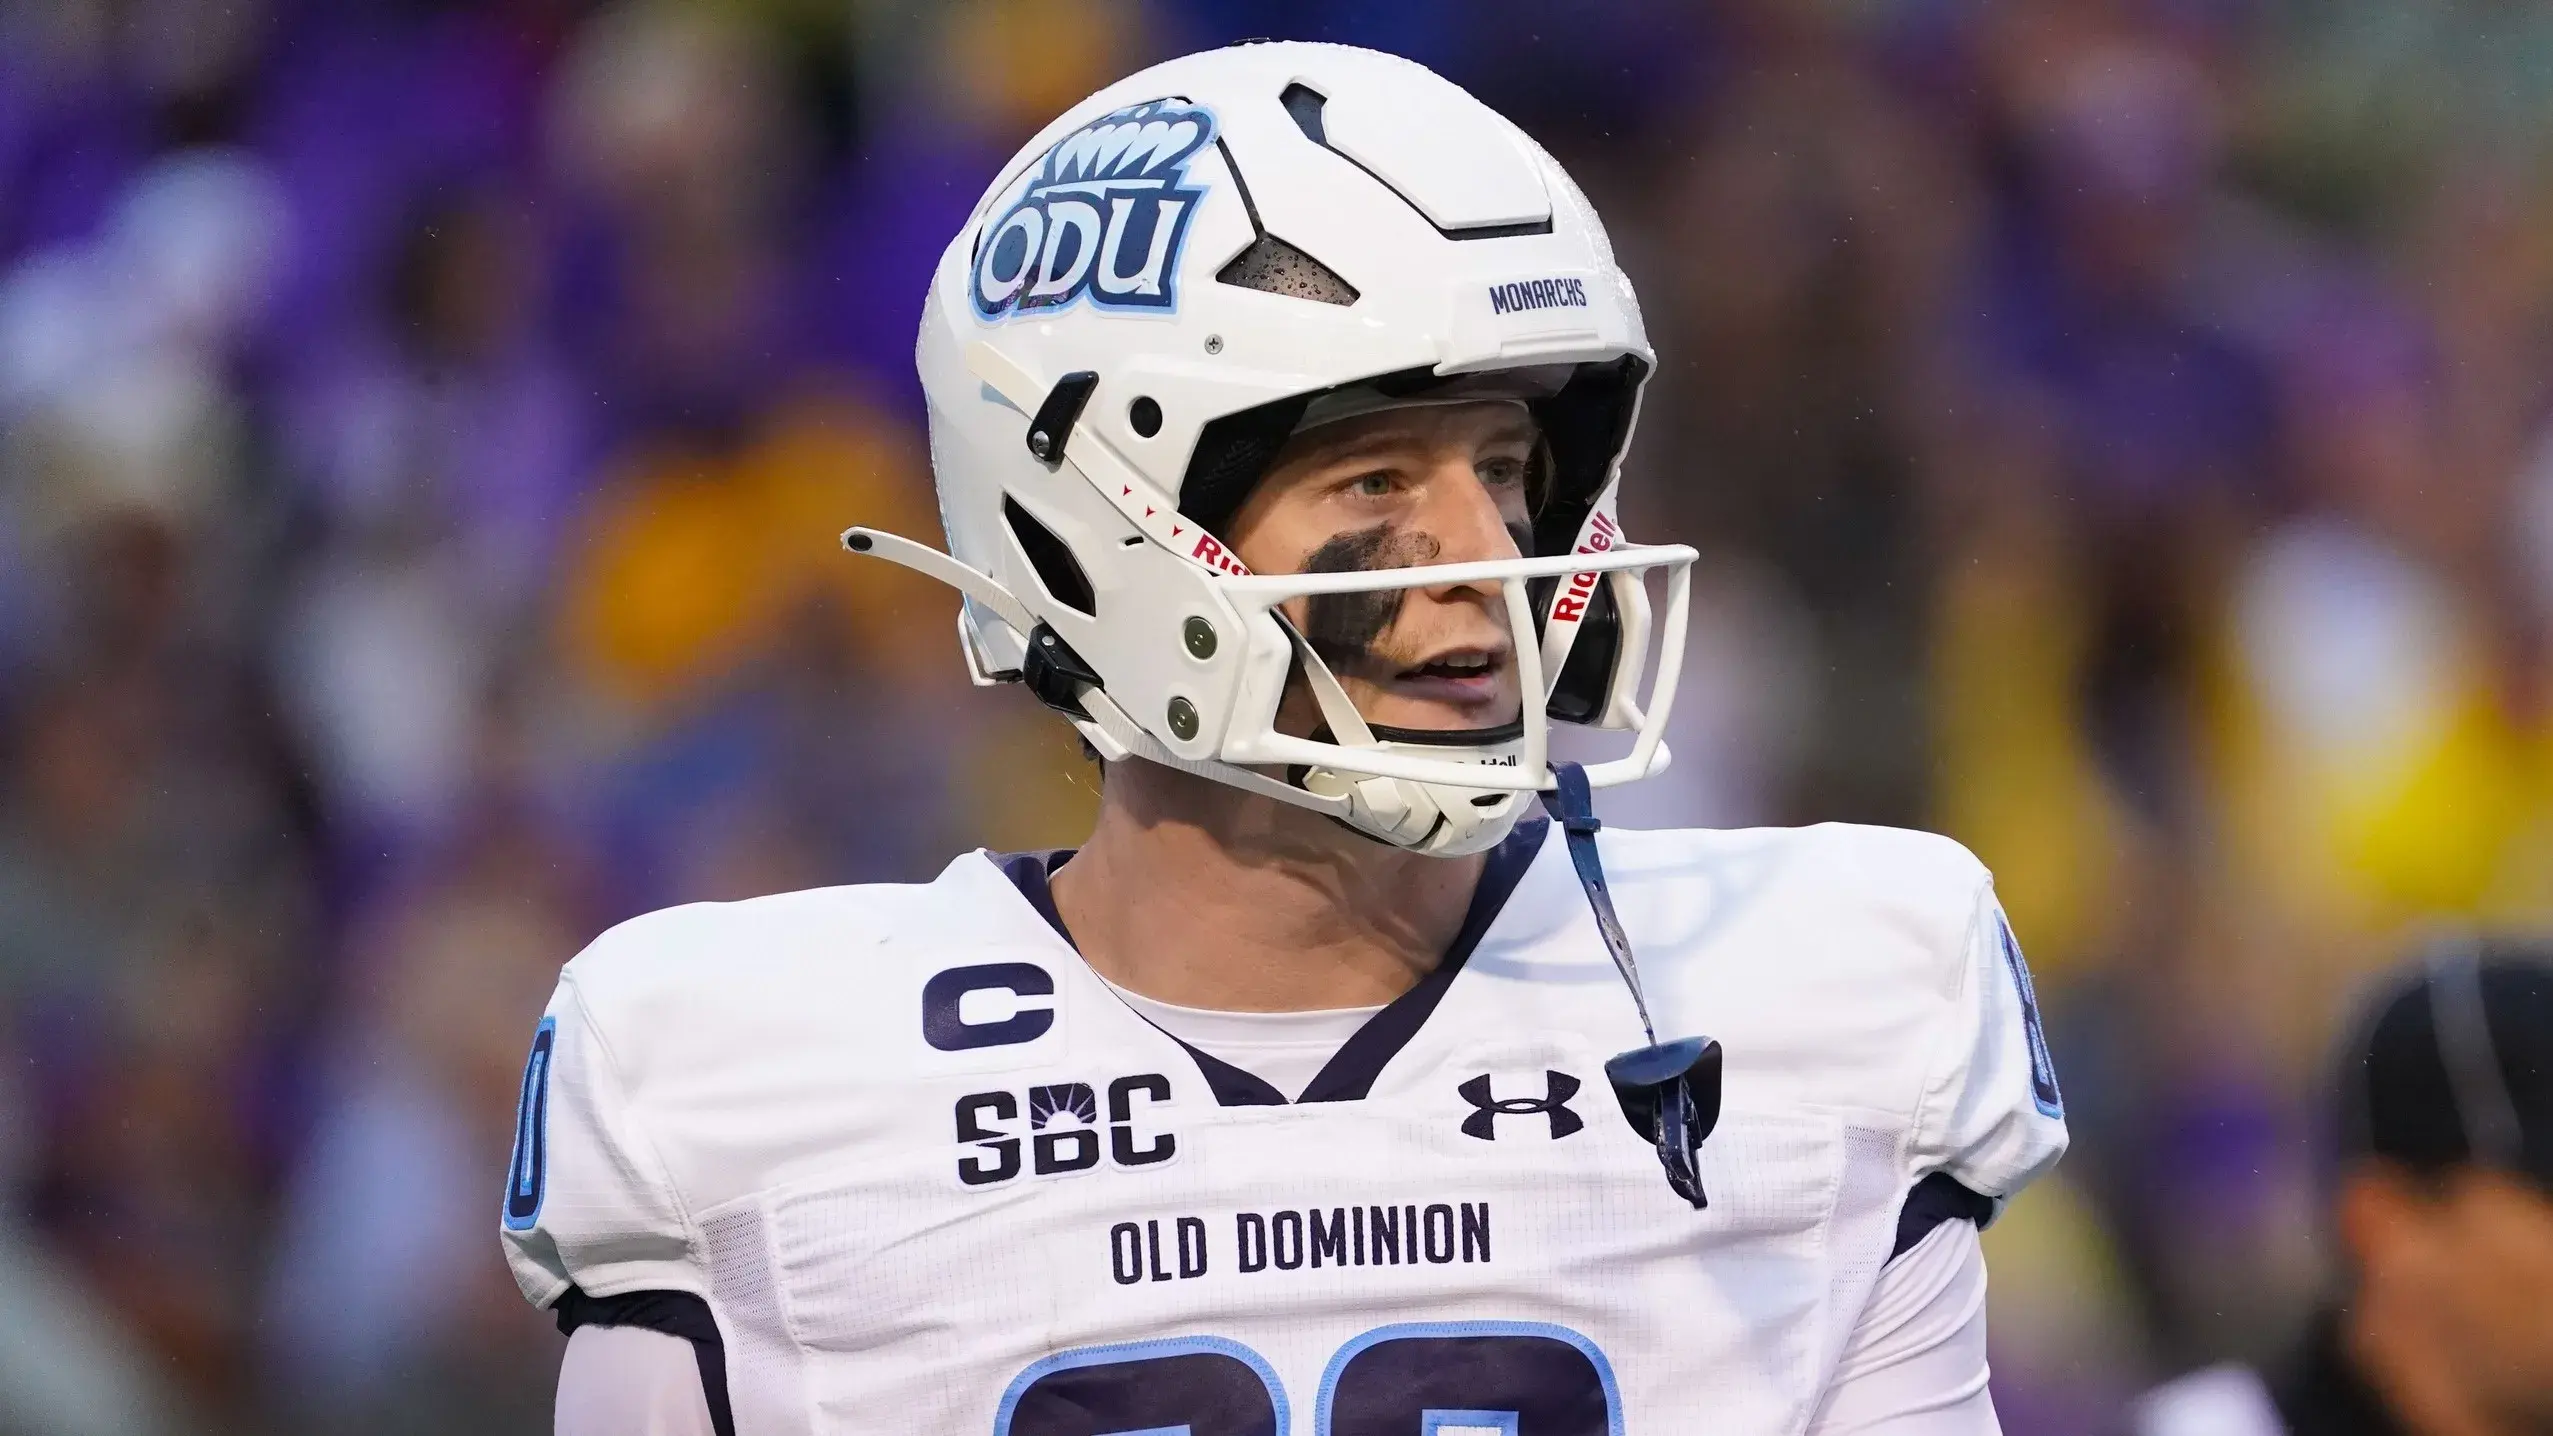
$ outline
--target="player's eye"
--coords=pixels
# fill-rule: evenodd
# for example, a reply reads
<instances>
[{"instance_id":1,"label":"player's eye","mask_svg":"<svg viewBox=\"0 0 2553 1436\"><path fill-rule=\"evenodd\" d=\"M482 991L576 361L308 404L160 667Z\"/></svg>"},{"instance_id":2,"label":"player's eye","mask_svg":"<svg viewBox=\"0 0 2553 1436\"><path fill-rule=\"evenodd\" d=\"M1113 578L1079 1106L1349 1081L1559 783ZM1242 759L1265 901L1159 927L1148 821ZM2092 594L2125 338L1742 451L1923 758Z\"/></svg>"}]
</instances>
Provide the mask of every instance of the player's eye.
<instances>
[{"instance_id":1,"label":"player's eye","mask_svg":"<svg viewBox=\"0 0 2553 1436\"><path fill-rule=\"evenodd\" d=\"M1388 471L1377 470L1357 476L1348 482L1345 490L1359 497L1372 498L1386 497L1395 492L1398 486L1396 477Z\"/></svg>"},{"instance_id":2,"label":"player's eye","mask_svg":"<svg viewBox=\"0 0 2553 1436\"><path fill-rule=\"evenodd\" d=\"M1519 486L1524 483L1527 472L1527 463L1523 458L1501 458L1484 459L1475 466L1475 473L1485 485L1495 488Z\"/></svg>"}]
</instances>

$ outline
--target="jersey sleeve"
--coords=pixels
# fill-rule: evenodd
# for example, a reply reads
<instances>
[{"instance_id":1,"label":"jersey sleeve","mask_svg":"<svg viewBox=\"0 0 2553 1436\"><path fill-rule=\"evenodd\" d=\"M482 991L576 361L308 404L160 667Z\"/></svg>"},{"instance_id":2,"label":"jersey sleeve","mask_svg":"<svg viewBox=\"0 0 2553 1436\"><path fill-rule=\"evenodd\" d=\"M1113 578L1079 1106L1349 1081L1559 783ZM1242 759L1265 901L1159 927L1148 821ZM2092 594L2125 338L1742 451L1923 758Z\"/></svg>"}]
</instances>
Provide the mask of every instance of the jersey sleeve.
<instances>
[{"instance_id":1,"label":"jersey sleeve","mask_svg":"<svg viewBox=\"0 0 2553 1436\"><path fill-rule=\"evenodd\" d=\"M2001 1203L2053 1166L2068 1145L2063 1103L2026 961L1989 883L1981 883L1966 934L1947 1018L1916 1113L1911 1154L1916 1178L1941 1171L1965 1188Z\"/></svg>"},{"instance_id":2,"label":"jersey sleeve","mask_svg":"<svg viewBox=\"0 0 2553 1436\"><path fill-rule=\"evenodd\" d=\"M526 1299L549 1308L573 1287L597 1297L650 1289L707 1295L695 1257L695 1233L659 1150L654 1146L618 1074L609 1041L579 993L576 964L570 964L537 1028L522 1082L502 1212L502 1242L510 1267Z\"/></svg>"}]
</instances>

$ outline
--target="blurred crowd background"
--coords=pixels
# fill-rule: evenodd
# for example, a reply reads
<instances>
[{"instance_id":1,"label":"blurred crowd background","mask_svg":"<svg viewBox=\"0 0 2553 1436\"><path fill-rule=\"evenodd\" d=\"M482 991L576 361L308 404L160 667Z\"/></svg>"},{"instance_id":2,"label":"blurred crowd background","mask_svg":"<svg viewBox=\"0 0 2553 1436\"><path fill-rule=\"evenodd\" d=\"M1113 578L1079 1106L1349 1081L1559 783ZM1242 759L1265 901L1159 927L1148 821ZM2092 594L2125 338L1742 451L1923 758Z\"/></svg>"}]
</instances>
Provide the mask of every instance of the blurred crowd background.
<instances>
[{"instance_id":1,"label":"blurred crowd background","mask_svg":"<svg viewBox=\"0 0 2553 1436\"><path fill-rule=\"evenodd\" d=\"M911 348L926 273L1002 160L1064 105L1148 59L1253 35L1352 40L1423 59L1514 116L1570 166L1611 222L1663 357L1630 473L1630 530L1704 549L1673 774L1605 805L1630 823L1893 822L1948 830L1993 865L2050 1007L2076 1150L1992 1232L1998 1398L2015 1433L2098 1433L2144 1381L2283 1343L2323 1284L2313 1098L2332 1019L2351 988L2425 923L2553 920L2553 9L2497 0L929 0L20 0L0 16L0 1431L543 1432L559 1340L515 1295L495 1252L494 1210L523 1046L559 963L612 920L670 902L931 873L958 849L1069 843L1094 802L1089 767L1024 694L965 687L942 594L838 555L846 523L935 532Z\"/></svg>"}]
</instances>

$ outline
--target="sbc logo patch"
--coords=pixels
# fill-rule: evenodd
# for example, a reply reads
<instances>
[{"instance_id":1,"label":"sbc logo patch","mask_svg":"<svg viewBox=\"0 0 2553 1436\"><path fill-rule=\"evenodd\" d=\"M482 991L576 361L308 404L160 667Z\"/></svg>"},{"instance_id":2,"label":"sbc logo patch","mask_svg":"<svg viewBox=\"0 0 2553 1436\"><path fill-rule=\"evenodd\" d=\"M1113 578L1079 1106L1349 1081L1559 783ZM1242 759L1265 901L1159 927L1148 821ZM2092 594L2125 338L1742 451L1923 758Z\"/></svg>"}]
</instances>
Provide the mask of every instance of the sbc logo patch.
<instances>
[{"instance_id":1,"label":"sbc logo patch","mask_svg":"<svg viewBox=\"0 0 2553 1436\"><path fill-rule=\"evenodd\" d=\"M977 248L971 287L974 312L987 322L1060 311L1085 298L1104 310L1175 312L1177 266L1184 238L1205 188L1187 183L1188 161L1215 137L1215 117L1204 107L1160 99L1113 112L1067 135L1048 152L1029 176L1024 190L988 225Z\"/></svg>"},{"instance_id":2,"label":"sbc logo patch","mask_svg":"<svg viewBox=\"0 0 2553 1436\"><path fill-rule=\"evenodd\" d=\"M1119 1168L1135 1168L1169 1161L1178 1148L1174 1133L1151 1130L1144 1115L1155 1105L1171 1101L1172 1087L1164 1073L1142 1073L1118 1078L1105 1086L1106 1126L1101 1126L1101 1096L1091 1083L1071 1082L1034 1086L1027 1090L1025 1130L1018 1126L1022 1104L1011 1090L970 1093L957 1099L954 1110L956 1137L961 1146L956 1171L964 1186L979 1187L1009 1181L1028 1169L1043 1177L1097 1168L1104 1152ZM1023 1163L1023 1136L1029 1161Z\"/></svg>"}]
</instances>

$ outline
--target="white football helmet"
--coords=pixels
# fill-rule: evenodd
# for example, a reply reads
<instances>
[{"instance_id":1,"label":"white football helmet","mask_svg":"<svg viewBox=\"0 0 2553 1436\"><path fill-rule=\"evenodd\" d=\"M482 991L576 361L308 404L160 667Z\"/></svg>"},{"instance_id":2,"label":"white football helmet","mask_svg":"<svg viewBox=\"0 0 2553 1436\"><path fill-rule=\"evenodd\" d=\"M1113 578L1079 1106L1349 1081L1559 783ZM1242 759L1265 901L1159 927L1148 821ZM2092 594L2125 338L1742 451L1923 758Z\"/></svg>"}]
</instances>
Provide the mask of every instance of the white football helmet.
<instances>
[{"instance_id":1,"label":"white football helmet","mask_svg":"<svg viewBox=\"0 0 2553 1436\"><path fill-rule=\"evenodd\" d=\"M1102 90L1051 124L1018 154L940 260L925 306L917 352L948 554L867 528L844 534L851 550L903 563L961 590L960 643L976 682L1022 681L1110 760L1139 756L1329 814L1386 843L1449 856L1494 845L1549 782L1545 741L1551 720L1629 731L1629 752L1586 769L1598 787L1657 773L1684 641L1690 547L1629 545L1614 515L1618 470L1653 361L1632 289L1595 214L1563 169L1523 132L1450 82L1405 59L1338 45L1258 42L1170 60ZM1383 407L1495 395L1528 403L1550 454L1528 554L1520 559L1342 573L1253 575L1218 535L1287 437L1306 424ZM1525 700L1520 722L1494 729L1434 733L1372 726L1279 606L1297 597L1494 581L1502 588ZM1326 724L1314 737L1277 732L1278 703L1300 672ZM1653 635L1645 571L1666 572L1664 630ZM1639 693L1654 638L1656 679Z\"/></svg>"}]
</instances>

